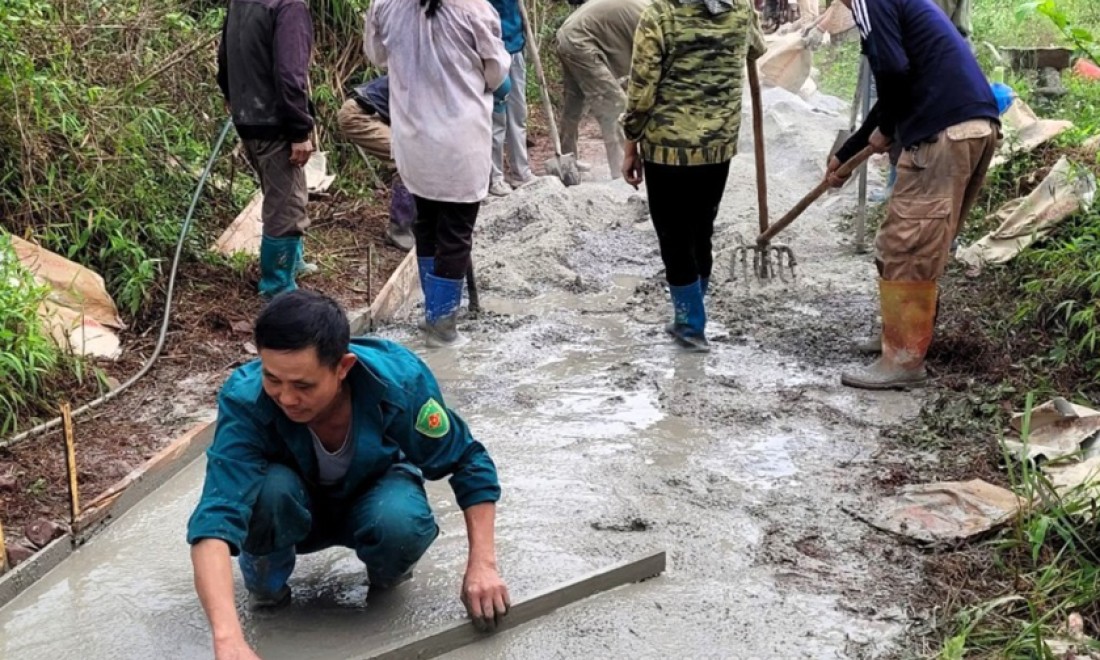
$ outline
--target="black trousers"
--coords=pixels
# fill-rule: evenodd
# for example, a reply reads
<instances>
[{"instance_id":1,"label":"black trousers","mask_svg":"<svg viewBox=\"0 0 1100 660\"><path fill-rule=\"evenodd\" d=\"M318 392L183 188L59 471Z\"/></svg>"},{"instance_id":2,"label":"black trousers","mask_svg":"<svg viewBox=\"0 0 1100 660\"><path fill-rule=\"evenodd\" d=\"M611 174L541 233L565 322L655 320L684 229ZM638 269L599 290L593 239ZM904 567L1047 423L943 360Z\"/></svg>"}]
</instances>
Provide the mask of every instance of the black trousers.
<instances>
[{"instance_id":1,"label":"black trousers","mask_svg":"<svg viewBox=\"0 0 1100 660\"><path fill-rule=\"evenodd\" d=\"M658 164L646 161L643 166L651 218L657 234L669 286L686 286L700 278L709 278L713 267L712 241L714 223L724 191L729 171L730 161L718 164L686 166Z\"/></svg>"},{"instance_id":2,"label":"black trousers","mask_svg":"<svg viewBox=\"0 0 1100 660\"><path fill-rule=\"evenodd\" d=\"M434 276L450 279L463 279L469 267L473 233L480 203L460 203L429 200L414 195L417 213L413 228L416 244L417 257L435 257Z\"/></svg>"}]
</instances>

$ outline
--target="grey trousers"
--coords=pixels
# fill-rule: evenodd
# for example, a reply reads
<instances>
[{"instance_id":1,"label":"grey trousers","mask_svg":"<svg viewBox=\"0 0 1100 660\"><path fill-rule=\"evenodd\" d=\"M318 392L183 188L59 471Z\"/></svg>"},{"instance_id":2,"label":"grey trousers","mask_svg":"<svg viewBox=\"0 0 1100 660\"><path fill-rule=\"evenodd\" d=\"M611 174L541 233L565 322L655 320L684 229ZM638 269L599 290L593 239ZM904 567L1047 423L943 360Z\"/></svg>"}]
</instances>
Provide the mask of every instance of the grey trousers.
<instances>
[{"instance_id":1,"label":"grey trousers","mask_svg":"<svg viewBox=\"0 0 1100 660\"><path fill-rule=\"evenodd\" d=\"M269 140L243 139L243 144L245 156L259 177L263 194L261 214L264 235L271 237L293 236L300 235L308 228L310 222L307 212L308 193L304 169L290 163L291 144L285 140Z\"/></svg>"},{"instance_id":2,"label":"grey trousers","mask_svg":"<svg viewBox=\"0 0 1100 660\"><path fill-rule=\"evenodd\" d=\"M493 113L492 156L492 166L491 181L498 181L504 179L504 152L507 147L513 180L525 181L532 176L527 153L526 134L527 108L525 59L522 51L512 55L510 74L512 88L506 99L506 113Z\"/></svg>"}]
</instances>

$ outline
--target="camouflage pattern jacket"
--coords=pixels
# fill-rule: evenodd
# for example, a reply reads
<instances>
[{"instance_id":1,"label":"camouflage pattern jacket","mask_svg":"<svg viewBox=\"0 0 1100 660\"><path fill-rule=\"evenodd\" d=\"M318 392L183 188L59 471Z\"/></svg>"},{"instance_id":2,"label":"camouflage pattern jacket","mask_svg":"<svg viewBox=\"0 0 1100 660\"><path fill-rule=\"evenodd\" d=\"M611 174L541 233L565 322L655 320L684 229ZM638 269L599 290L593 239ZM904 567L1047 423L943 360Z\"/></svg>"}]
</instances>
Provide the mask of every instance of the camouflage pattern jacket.
<instances>
[{"instance_id":1,"label":"camouflage pattern jacket","mask_svg":"<svg viewBox=\"0 0 1100 660\"><path fill-rule=\"evenodd\" d=\"M696 165L721 163L730 160L736 153L740 124L745 60L759 58L766 51L758 17L750 0L734 0L729 11L712 15L703 3L681 4L676 0L655 0L642 14L635 37L627 106L622 122L626 138L639 142L643 160L668 165Z\"/></svg>"}]
</instances>

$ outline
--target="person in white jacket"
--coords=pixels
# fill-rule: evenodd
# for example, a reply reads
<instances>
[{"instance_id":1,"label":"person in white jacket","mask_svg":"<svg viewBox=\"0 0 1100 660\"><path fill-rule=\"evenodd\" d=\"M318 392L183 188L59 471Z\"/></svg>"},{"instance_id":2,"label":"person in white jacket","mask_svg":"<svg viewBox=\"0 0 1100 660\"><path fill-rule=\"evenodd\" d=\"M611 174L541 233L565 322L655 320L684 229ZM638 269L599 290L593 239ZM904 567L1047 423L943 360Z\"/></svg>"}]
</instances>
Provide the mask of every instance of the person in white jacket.
<instances>
[{"instance_id":1,"label":"person in white jacket","mask_svg":"<svg viewBox=\"0 0 1100 660\"><path fill-rule=\"evenodd\" d=\"M405 184L414 197L418 215L413 227L424 298L428 346L450 345L457 340L456 315L461 300L464 277L469 266L473 231L481 200L487 196L492 164L492 115L496 102L502 103L510 88L508 75L512 59L502 43L500 17L489 2L477 0L375 0L367 13L364 37L365 56L377 66L388 70L390 81L390 110L394 157Z\"/></svg>"}]
</instances>

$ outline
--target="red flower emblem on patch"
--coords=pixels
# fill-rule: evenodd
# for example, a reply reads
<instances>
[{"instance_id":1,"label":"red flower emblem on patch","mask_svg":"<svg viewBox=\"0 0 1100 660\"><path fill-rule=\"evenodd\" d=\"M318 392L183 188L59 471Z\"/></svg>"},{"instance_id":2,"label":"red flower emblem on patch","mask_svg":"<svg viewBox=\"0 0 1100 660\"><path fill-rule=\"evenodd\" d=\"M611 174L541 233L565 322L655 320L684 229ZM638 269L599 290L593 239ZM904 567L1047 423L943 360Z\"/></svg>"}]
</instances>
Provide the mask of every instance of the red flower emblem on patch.
<instances>
[{"instance_id":1,"label":"red flower emblem on patch","mask_svg":"<svg viewBox=\"0 0 1100 660\"><path fill-rule=\"evenodd\" d=\"M428 424L430 429L438 429L441 425L441 418L439 413L434 413L428 416Z\"/></svg>"}]
</instances>

